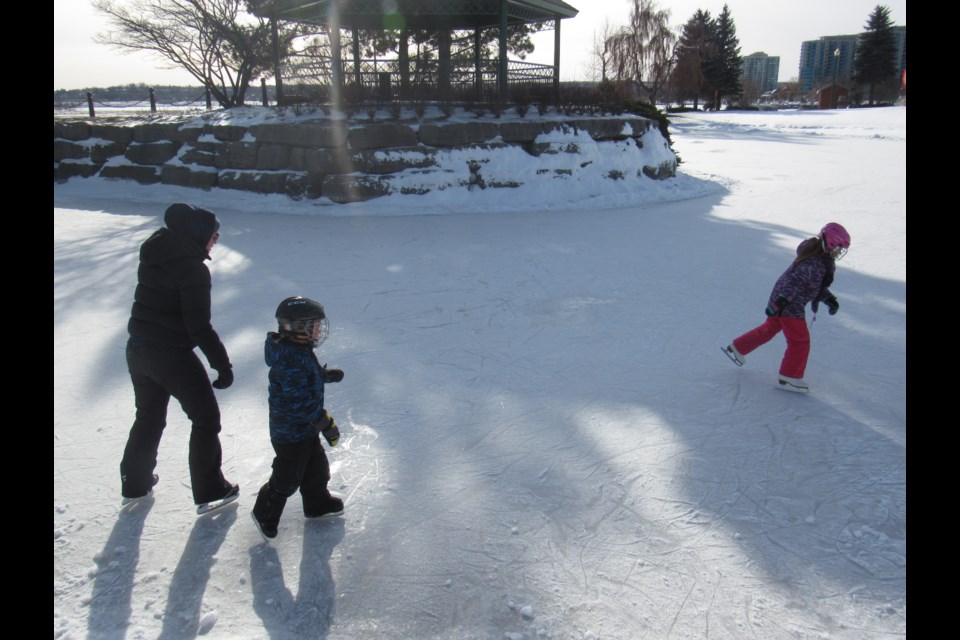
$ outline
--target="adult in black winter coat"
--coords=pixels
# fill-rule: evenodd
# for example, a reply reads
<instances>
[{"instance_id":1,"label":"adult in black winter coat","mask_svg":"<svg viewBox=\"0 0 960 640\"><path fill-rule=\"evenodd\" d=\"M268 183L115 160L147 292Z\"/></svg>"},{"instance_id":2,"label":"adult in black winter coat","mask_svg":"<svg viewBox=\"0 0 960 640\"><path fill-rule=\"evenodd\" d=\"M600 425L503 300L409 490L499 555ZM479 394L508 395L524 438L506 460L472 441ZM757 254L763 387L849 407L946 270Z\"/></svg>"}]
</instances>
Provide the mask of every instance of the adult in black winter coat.
<instances>
[{"instance_id":1,"label":"adult in black winter coat","mask_svg":"<svg viewBox=\"0 0 960 640\"><path fill-rule=\"evenodd\" d=\"M198 505L235 499L240 487L227 481L221 472L222 450L218 434L221 429L220 410L212 388L227 389L233 382L232 368L226 349L211 324L211 277L205 261L219 237L220 220L209 210L177 202L167 209L164 218L166 226L153 233L141 246L138 279L128 330L126 357L135 395L136 417L129 434L120 468L124 502L148 495L158 479L154 471L170 398L176 398L192 423L189 450L189 464L194 502ZM198 346L219 377L211 384L206 369L194 351Z\"/></svg>"}]
</instances>

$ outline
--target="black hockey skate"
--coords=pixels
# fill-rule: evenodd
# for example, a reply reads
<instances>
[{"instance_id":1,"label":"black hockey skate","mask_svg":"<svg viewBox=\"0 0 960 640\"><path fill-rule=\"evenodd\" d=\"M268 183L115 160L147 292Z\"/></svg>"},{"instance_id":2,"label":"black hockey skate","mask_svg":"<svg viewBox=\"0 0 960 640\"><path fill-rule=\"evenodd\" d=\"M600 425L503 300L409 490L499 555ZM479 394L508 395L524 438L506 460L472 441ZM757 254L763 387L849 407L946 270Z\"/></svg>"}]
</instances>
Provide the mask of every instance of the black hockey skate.
<instances>
[{"instance_id":1,"label":"black hockey skate","mask_svg":"<svg viewBox=\"0 0 960 640\"><path fill-rule=\"evenodd\" d=\"M197 504L196 510L198 515L202 515L221 508L235 501L239 496L239 485L234 484L224 497L213 501Z\"/></svg>"},{"instance_id":2,"label":"black hockey skate","mask_svg":"<svg viewBox=\"0 0 960 640\"><path fill-rule=\"evenodd\" d=\"M147 492L147 493L141 496L131 497L122 496L121 507L124 507L135 504L153 496L153 486L157 485L159 481L159 477L157 474L153 474L151 487Z\"/></svg>"},{"instance_id":3,"label":"black hockey skate","mask_svg":"<svg viewBox=\"0 0 960 640\"><path fill-rule=\"evenodd\" d=\"M344 512L344 505L341 498L332 495L322 501L319 501L311 505L309 509L305 505L304 514L307 519L311 519L330 518L342 515Z\"/></svg>"}]
</instances>

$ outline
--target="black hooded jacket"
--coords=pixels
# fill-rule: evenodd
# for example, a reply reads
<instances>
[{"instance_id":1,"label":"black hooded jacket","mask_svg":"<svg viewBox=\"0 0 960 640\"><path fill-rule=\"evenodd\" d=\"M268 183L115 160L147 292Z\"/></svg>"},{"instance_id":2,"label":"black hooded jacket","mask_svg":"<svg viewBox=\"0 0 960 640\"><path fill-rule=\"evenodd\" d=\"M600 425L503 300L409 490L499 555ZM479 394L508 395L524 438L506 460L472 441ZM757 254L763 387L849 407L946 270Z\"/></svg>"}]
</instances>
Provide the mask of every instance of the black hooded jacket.
<instances>
[{"instance_id":1,"label":"black hooded jacket","mask_svg":"<svg viewBox=\"0 0 960 640\"><path fill-rule=\"evenodd\" d=\"M230 368L228 353L211 324L211 275L204 261L210 258L205 248L212 235L219 229L219 222L213 213L204 209L180 203L169 206L165 215L166 228L160 228L141 245L137 284L128 330L132 339L165 347L192 348L199 346L213 369Z\"/></svg>"}]
</instances>

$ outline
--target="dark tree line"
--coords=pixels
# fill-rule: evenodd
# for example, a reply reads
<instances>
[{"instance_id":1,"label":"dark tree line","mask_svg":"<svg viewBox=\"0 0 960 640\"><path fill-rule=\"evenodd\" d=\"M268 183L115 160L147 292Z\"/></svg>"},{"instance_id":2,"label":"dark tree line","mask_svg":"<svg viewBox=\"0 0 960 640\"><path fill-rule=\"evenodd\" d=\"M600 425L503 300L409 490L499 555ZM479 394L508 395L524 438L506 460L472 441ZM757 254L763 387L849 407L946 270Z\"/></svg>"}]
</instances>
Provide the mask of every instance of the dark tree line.
<instances>
[{"instance_id":1,"label":"dark tree line","mask_svg":"<svg viewBox=\"0 0 960 640\"><path fill-rule=\"evenodd\" d=\"M671 77L671 87L677 100L682 104L692 99L694 108L699 108L700 99L704 100L704 107L710 109L719 109L724 98L738 96L742 93L741 78L743 62L734 20L728 6L724 5L720 15L713 19L707 10L699 10L683 25L675 52Z\"/></svg>"},{"instance_id":2,"label":"dark tree line","mask_svg":"<svg viewBox=\"0 0 960 640\"><path fill-rule=\"evenodd\" d=\"M683 26L678 37L668 26L670 13L658 7L656 0L632 0L629 24L619 28L607 28L603 38L594 46L602 81L628 84L652 104L667 90L675 100L684 103L690 99L698 109L702 99L706 108L719 109L724 99L741 95L742 89L740 80L742 62L735 24L729 7L725 5L720 15L714 19L707 10L698 10Z\"/></svg>"},{"instance_id":3,"label":"dark tree line","mask_svg":"<svg viewBox=\"0 0 960 640\"><path fill-rule=\"evenodd\" d=\"M627 0L631 7L629 23L620 27L604 26L602 35L594 40L594 70L609 93L625 86L633 94L654 103L661 97L683 105L692 101L693 108L720 109L723 103L743 99L743 59L732 13L726 4L715 18L708 10L698 9L675 35L668 25L669 11L660 10L656 0ZM888 95L898 79L897 48L894 30L887 7L878 6L871 12L856 51L854 81L868 96L871 105L880 94Z\"/></svg>"}]
</instances>

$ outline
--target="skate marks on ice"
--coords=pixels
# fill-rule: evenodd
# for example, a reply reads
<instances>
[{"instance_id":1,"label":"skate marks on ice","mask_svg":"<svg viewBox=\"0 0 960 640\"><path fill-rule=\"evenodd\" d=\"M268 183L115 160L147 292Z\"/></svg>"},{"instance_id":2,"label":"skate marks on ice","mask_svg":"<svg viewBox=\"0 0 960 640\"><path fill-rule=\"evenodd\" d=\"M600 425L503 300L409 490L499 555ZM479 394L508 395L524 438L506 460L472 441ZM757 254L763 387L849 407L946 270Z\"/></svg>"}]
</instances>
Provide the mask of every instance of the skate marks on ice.
<instances>
[{"instance_id":1,"label":"skate marks on ice","mask_svg":"<svg viewBox=\"0 0 960 640\"><path fill-rule=\"evenodd\" d=\"M214 628L218 619L218 612L214 610L204 610L203 604L204 596L218 552L237 517L238 503L234 502L198 517L193 527L171 579L162 620L161 640L170 640L207 634Z\"/></svg>"},{"instance_id":2,"label":"skate marks on ice","mask_svg":"<svg viewBox=\"0 0 960 640\"><path fill-rule=\"evenodd\" d=\"M141 539L146 519L155 502L152 495L128 505L121 510L102 551L93 558L96 568L92 571L94 578L90 596L83 599L82 603L89 607L87 622L87 637L92 639L124 637L131 622L132 605L131 600L139 562Z\"/></svg>"},{"instance_id":3,"label":"skate marks on ice","mask_svg":"<svg viewBox=\"0 0 960 640\"><path fill-rule=\"evenodd\" d=\"M208 633L217 624L218 614L216 610L203 610L203 601L212 566L216 563L216 555L236 517L236 505L227 506L216 513L197 518L176 568L171 577L166 567L153 565L148 569L137 568L143 543L145 563L156 562L157 543L164 544L164 539L157 539L153 526L149 535L143 535L144 525L154 503L152 496L122 510L104 548L94 559L97 567L91 594L85 602L89 607L87 639L104 639L125 638L128 632L134 637L143 637L145 618L152 618L162 628L156 637L167 639L192 637Z\"/></svg>"},{"instance_id":4,"label":"skate marks on ice","mask_svg":"<svg viewBox=\"0 0 960 640\"><path fill-rule=\"evenodd\" d=\"M218 613L214 610L203 611L204 595L216 555L236 517L236 505L230 505L216 512L197 518L169 584L162 577L167 570L162 567L146 570L138 569L142 541L152 548L158 540L152 535L144 536L145 523L156 500L151 496L122 508L103 550L94 557L96 568L90 572L94 577L90 597L84 598L83 604L89 607L86 638L95 639L123 638L131 629L135 636L143 632L141 616L150 616L163 625L157 638L167 639L193 637L208 633L216 625ZM137 602L138 610L134 616L133 602ZM163 610L158 607L165 602Z\"/></svg>"},{"instance_id":5,"label":"skate marks on ice","mask_svg":"<svg viewBox=\"0 0 960 640\"><path fill-rule=\"evenodd\" d=\"M336 587L330 565L331 556L345 535L345 522L340 518L331 520L299 521L297 527L302 526L302 535L288 536L302 541L302 545L295 544L295 540L284 540L277 544L259 544L250 549L250 574L253 597L253 608L272 640L292 640L306 637L320 639L326 638L332 624L335 608ZM295 574L296 590L292 578L288 587L287 577L292 571L284 571L284 566L293 567L297 562L300 566Z\"/></svg>"},{"instance_id":6,"label":"skate marks on ice","mask_svg":"<svg viewBox=\"0 0 960 640\"><path fill-rule=\"evenodd\" d=\"M569 325L574 324L583 324L591 322L602 313L604 306L614 304L617 300L610 298L601 298L587 295L579 296L574 295L554 298L548 298L531 302L526 307L526 311L541 322L548 320Z\"/></svg>"},{"instance_id":7,"label":"skate marks on ice","mask_svg":"<svg viewBox=\"0 0 960 640\"><path fill-rule=\"evenodd\" d=\"M386 619L406 620L421 637L485 637L504 634L580 638L589 632L605 638L666 637L680 633L713 638L888 638L905 629L905 471L898 446L817 399L780 393L762 372L748 373L765 384L743 383L735 408L710 404L713 395L698 392L684 403L679 392L660 394L658 411L594 395L568 404L580 406L574 413L532 396L446 401L427 392L350 420L388 426L358 428L350 454L336 462L332 488L347 488L349 535L330 563L344 597L338 599L334 628L348 634L374 633ZM407 425L417 420L454 426L411 441Z\"/></svg>"},{"instance_id":8,"label":"skate marks on ice","mask_svg":"<svg viewBox=\"0 0 960 640\"><path fill-rule=\"evenodd\" d=\"M338 618L354 633L375 630L376 620L409 619L420 637L467 638L504 637L583 638L587 632L610 638L636 637L634 630L663 628L650 610L658 607L656 586L644 585L643 564L636 561L664 542L646 542L655 525L642 507L642 474L617 479L616 467L629 443L623 439L607 450L583 443L592 453L580 456L569 431L558 427L556 438L543 440L544 433L534 434L531 424L515 424L512 433L532 438L524 446L505 432L480 444L474 441L468 455L444 463L444 456L432 456L444 483L421 482L409 491L393 467L383 483L392 487L383 519L371 518L368 525L369 536L349 536L348 551L337 565L342 584L351 585ZM394 509L417 509L417 521L389 512ZM638 606L619 607L629 589L641 594L629 600ZM366 602L384 603L374 611L352 595L363 594ZM556 416L532 416L532 422L556 423ZM389 595L402 588L403 602ZM656 448L656 442L647 439L644 446ZM642 592L650 589L650 597L643 602Z\"/></svg>"},{"instance_id":9,"label":"skate marks on ice","mask_svg":"<svg viewBox=\"0 0 960 640\"><path fill-rule=\"evenodd\" d=\"M777 489L804 502L806 515L794 513L789 518L810 524L820 522L838 502L845 505L835 515L849 515L833 523L835 551L843 556L856 555L855 561L869 575L885 580L905 577L905 456L905 432L894 433L890 427L881 428L870 419L876 417L859 406L837 400L828 379L812 394L784 394L766 382L772 376L761 372L736 370L736 382L725 385L719 380L727 375L713 377L711 384L731 398L729 407L720 402L714 411L708 413L704 430L720 430L726 435L716 444L719 461L728 455L766 491ZM873 561L853 549L867 545L869 541L876 542ZM906 423L895 416L885 421L891 425ZM757 510L757 518L770 511L766 508ZM766 495L768 501L778 494Z\"/></svg>"},{"instance_id":10,"label":"skate marks on ice","mask_svg":"<svg viewBox=\"0 0 960 640\"><path fill-rule=\"evenodd\" d=\"M706 413L706 425L684 425L686 432L720 431L724 435L709 446L709 455L689 457L700 469L686 478L690 490L708 497L708 503L750 558L750 569L760 570L772 586L768 596L783 588L795 608L813 612L823 628L842 637L857 630L861 637L885 637L905 633L906 525L906 467L903 438L862 419L865 413L847 411L825 384L823 393L800 397L753 384L755 375L738 371L736 378L749 377L733 394L735 406ZM711 485L719 492L710 497Z\"/></svg>"},{"instance_id":11,"label":"skate marks on ice","mask_svg":"<svg viewBox=\"0 0 960 640\"><path fill-rule=\"evenodd\" d=\"M672 611L681 630L729 628L733 638L752 630L762 637L788 637L817 630L837 638L891 637L905 631L906 518L904 456L900 445L815 398L794 397L765 386L745 386L737 413L690 406L674 421L670 415L624 418L619 429L611 414L590 432L603 433L609 454L583 452L582 460L559 456L543 468L553 484L578 489L548 511L547 493L530 489L526 505L534 512L541 511L549 535L522 532L521 538L548 539L544 551L571 582L576 577L586 593L603 593L612 621L619 615L613 602L633 603L632 609L645 612L636 623L653 637L673 627ZM750 599L749 618L732 615L727 604L743 600L745 593ZM809 629L797 624L799 610L811 621ZM523 483L508 483L512 496ZM625 432L635 423L632 437Z\"/></svg>"}]
</instances>

